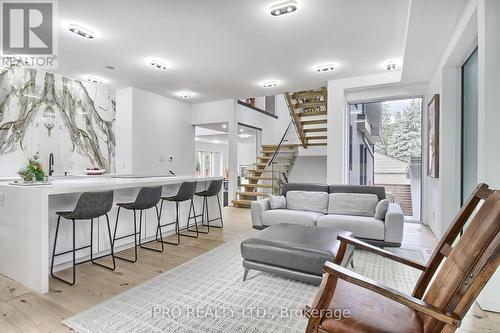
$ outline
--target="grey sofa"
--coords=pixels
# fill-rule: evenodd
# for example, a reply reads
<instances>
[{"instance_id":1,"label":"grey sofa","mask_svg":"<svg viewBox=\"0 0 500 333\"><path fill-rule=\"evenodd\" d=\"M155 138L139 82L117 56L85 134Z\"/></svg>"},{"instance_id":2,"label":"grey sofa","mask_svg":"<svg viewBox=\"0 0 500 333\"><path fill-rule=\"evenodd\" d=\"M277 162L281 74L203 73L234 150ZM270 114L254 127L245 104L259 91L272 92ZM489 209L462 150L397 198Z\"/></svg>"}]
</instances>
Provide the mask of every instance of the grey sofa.
<instances>
[{"instance_id":1,"label":"grey sofa","mask_svg":"<svg viewBox=\"0 0 500 333\"><path fill-rule=\"evenodd\" d=\"M308 209L308 205L318 205L317 201L312 203L306 196L302 203L293 207L288 206L284 209L271 209L268 198L252 202L251 209L253 227L257 229L263 229L271 225L282 223L288 223L329 228L353 232L354 236L369 243L380 246L400 246L403 238L404 216L399 205L390 202L384 220L377 219L373 216L362 216L356 213L356 204L352 205L353 212L345 211L340 214L331 212L327 209ZM328 185L297 183L288 183L283 185L282 194L286 197L288 192L293 191L318 192L324 192L329 198L326 204L332 206L338 198L345 196L349 198L349 194L367 194L376 195L379 201L386 198L385 188L376 186L336 185ZM356 198L361 196L351 196ZM320 200L325 200L323 196Z\"/></svg>"}]
</instances>

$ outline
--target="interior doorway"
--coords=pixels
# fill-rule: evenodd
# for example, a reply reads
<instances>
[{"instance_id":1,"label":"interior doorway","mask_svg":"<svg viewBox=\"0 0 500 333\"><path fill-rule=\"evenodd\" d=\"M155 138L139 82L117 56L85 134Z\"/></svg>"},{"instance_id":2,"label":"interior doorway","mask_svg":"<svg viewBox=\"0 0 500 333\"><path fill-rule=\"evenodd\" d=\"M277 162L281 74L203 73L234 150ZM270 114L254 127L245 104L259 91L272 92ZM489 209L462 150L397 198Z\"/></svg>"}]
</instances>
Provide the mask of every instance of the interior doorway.
<instances>
[{"instance_id":1,"label":"interior doorway","mask_svg":"<svg viewBox=\"0 0 500 333\"><path fill-rule=\"evenodd\" d=\"M239 123L238 126L238 188L244 183L248 183L247 177L251 175L250 170L255 169L255 164L258 163L257 156L258 158L261 141L261 135L262 129Z\"/></svg>"},{"instance_id":2,"label":"interior doorway","mask_svg":"<svg viewBox=\"0 0 500 333\"><path fill-rule=\"evenodd\" d=\"M422 145L422 97L393 100L386 100L349 104L349 162L349 183L356 185L373 185L384 186L391 200L401 205L406 221L419 222L421 215L421 205L422 171L421 163Z\"/></svg>"},{"instance_id":3,"label":"interior doorway","mask_svg":"<svg viewBox=\"0 0 500 333\"><path fill-rule=\"evenodd\" d=\"M228 126L227 122L220 122L216 123L200 124L195 126L195 175L198 177L224 177L223 198L224 207L228 205L228 152L229 148L228 143Z\"/></svg>"}]
</instances>

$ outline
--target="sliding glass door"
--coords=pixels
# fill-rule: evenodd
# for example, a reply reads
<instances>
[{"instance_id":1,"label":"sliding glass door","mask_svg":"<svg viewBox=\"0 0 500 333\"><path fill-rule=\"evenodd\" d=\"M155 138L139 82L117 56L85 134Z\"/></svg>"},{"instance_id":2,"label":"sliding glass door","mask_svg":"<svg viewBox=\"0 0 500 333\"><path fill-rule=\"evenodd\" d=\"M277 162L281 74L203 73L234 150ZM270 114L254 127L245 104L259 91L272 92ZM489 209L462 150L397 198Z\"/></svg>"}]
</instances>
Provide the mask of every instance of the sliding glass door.
<instances>
[{"instance_id":1,"label":"sliding glass door","mask_svg":"<svg viewBox=\"0 0 500 333\"><path fill-rule=\"evenodd\" d=\"M349 178L350 184L359 185L374 185L383 186L396 203L400 204L407 221L420 221L421 199L421 136L422 98L411 98L398 100L386 100L364 103L354 103L349 105Z\"/></svg>"}]
</instances>

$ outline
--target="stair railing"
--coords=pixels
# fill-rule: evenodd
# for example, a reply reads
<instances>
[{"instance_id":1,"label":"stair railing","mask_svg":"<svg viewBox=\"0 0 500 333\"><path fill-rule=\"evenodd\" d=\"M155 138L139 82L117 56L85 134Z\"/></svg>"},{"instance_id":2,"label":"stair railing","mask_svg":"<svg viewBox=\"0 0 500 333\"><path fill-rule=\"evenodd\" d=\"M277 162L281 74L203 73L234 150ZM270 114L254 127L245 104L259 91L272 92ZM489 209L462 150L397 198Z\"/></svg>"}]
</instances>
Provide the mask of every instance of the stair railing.
<instances>
[{"instance_id":1,"label":"stair railing","mask_svg":"<svg viewBox=\"0 0 500 333\"><path fill-rule=\"evenodd\" d=\"M306 148L308 143L304 131L300 118L295 110L294 104L292 103L291 94L287 92L284 95L293 124L294 123L297 134L303 147Z\"/></svg>"},{"instance_id":2,"label":"stair railing","mask_svg":"<svg viewBox=\"0 0 500 333\"><path fill-rule=\"evenodd\" d=\"M294 122L292 120L288 126L268 163L266 168L271 171L272 191L273 194L277 195L281 194L282 184L288 182L288 174L293 166L298 150L297 144L299 143L299 138L295 130Z\"/></svg>"}]
</instances>

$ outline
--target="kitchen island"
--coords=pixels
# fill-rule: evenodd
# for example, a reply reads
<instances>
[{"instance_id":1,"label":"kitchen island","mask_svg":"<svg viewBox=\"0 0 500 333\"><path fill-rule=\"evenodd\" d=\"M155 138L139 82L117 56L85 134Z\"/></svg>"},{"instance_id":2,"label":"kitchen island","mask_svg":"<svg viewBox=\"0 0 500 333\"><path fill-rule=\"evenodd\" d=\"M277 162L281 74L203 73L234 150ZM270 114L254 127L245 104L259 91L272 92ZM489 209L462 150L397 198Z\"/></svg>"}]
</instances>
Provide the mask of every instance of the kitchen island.
<instances>
[{"instance_id":1,"label":"kitchen island","mask_svg":"<svg viewBox=\"0 0 500 333\"><path fill-rule=\"evenodd\" d=\"M152 186L163 186L163 195L175 194L180 184L185 181L198 181L197 191L205 190L211 180L221 179L221 177L163 176L146 177L122 176L100 176L70 177L51 178L50 185L28 186L12 185L8 182L0 182L0 273L42 294L49 291L49 271L57 217L54 212L73 209L81 192L114 190L114 202L133 202L137 193L141 187ZM94 237L96 256L109 253L109 242L104 218L100 218L94 231ZM58 239L57 252L69 249L72 243L71 223L61 222ZM148 240L154 239L156 231L156 214L154 210L144 211L145 230L142 237ZM76 247L90 243L90 222L80 221L76 226ZM120 213L119 234L133 233L133 214ZM71 254L56 257L55 271L71 267ZM162 223L173 220L175 211L167 202L163 207ZM115 242L115 252L134 246L133 237ZM185 225L190 203L185 203L180 210L180 225ZM89 258L89 249L77 252L77 261ZM115 205L108 215L113 229L117 208ZM201 214L201 198L195 198L196 215ZM216 204L213 200L209 203L211 212L218 212ZM173 232L173 225L162 230L165 236ZM93 269L102 269L97 266Z\"/></svg>"}]
</instances>

